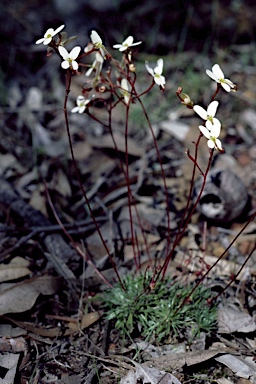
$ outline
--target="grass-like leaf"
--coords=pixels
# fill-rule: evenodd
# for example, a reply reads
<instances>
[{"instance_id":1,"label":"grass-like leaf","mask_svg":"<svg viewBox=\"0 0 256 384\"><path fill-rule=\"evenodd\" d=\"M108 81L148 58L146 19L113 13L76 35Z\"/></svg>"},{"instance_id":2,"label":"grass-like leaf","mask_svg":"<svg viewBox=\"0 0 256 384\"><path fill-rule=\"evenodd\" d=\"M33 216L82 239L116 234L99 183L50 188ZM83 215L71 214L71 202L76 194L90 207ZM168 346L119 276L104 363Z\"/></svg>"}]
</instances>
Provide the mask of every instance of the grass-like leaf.
<instances>
[{"instance_id":1,"label":"grass-like leaf","mask_svg":"<svg viewBox=\"0 0 256 384\"><path fill-rule=\"evenodd\" d=\"M195 291L190 298L188 302L178 309L180 305L186 298L192 290L192 285L184 286L174 283L169 278L162 281L157 281L154 289L150 289L151 278L149 274L145 276L127 276L123 281L124 291L119 284L104 292L101 296L105 310L107 319L115 321L115 327L120 330L123 335L133 336L138 335L142 336L147 340L161 342L173 335L182 337L189 328L191 330L190 334L194 337L202 331L209 332L213 330L216 324L216 308L208 305L207 300L211 295L210 290L201 285Z\"/></svg>"}]
</instances>

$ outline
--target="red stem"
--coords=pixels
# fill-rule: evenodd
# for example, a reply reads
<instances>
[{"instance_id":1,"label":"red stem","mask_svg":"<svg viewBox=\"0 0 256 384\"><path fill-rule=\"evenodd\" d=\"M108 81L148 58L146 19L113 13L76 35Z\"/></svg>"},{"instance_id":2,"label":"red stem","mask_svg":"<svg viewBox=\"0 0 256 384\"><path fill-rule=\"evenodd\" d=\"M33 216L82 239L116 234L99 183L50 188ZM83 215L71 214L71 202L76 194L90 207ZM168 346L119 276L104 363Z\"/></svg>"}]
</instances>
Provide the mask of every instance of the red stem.
<instances>
[{"instance_id":1,"label":"red stem","mask_svg":"<svg viewBox=\"0 0 256 384\"><path fill-rule=\"evenodd\" d=\"M69 68L66 72L66 93L64 101L64 113L67 132L72 159L79 184L87 205L92 219L94 223L96 229L98 233L104 247L107 253L112 266L122 287L124 288L120 277L115 264L108 248L106 242L101 233L99 226L95 217L85 190L83 184L81 180L80 175L77 164L74 154L72 143L71 135L70 132L68 116L67 109L67 105L68 97L70 92L71 78L71 71Z\"/></svg>"}]
</instances>

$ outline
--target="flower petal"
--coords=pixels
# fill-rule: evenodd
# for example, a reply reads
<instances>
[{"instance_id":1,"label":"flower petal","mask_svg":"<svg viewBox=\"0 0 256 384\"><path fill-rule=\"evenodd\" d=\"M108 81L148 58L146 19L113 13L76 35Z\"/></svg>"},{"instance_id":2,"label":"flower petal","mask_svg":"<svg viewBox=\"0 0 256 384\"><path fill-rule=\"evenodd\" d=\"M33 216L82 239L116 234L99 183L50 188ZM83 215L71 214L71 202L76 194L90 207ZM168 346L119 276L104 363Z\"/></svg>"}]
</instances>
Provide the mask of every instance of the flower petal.
<instances>
[{"instance_id":1,"label":"flower petal","mask_svg":"<svg viewBox=\"0 0 256 384\"><path fill-rule=\"evenodd\" d=\"M122 44L123 45L125 45L130 46L133 42L134 38L132 36L128 36L124 41Z\"/></svg>"},{"instance_id":2,"label":"flower petal","mask_svg":"<svg viewBox=\"0 0 256 384\"><path fill-rule=\"evenodd\" d=\"M217 82L219 82L219 80L211 71L207 69L206 72L207 75L212 79Z\"/></svg>"},{"instance_id":3,"label":"flower petal","mask_svg":"<svg viewBox=\"0 0 256 384\"><path fill-rule=\"evenodd\" d=\"M208 139L210 139L210 133L208 129L204 126L200 125L199 128L203 135Z\"/></svg>"},{"instance_id":4,"label":"flower petal","mask_svg":"<svg viewBox=\"0 0 256 384\"><path fill-rule=\"evenodd\" d=\"M221 126L217 124L214 124L214 126L213 124L210 132L210 135L215 138L215 139L219 137L221 129Z\"/></svg>"},{"instance_id":5,"label":"flower petal","mask_svg":"<svg viewBox=\"0 0 256 384\"><path fill-rule=\"evenodd\" d=\"M73 60L71 64L73 69L76 70L78 70L78 66L79 67L77 62L74 60Z\"/></svg>"},{"instance_id":6,"label":"flower petal","mask_svg":"<svg viewBox=\"0 0 256 384\"><path fill-rule=\"evenodd\" d=\"M163 59L161 58L157 60L157 66L155 70L158 68L159 74L162 74L163 68ZM155 72L157 73L156 70Z\"/></svg>"},{"instance_id":7,"label":"flower petal","mask_svg":"<svg viewBox=\"0 0 256 384\"><path fill-rule=\"evenodd\" d=\"M231 88L235 88L235 84L228 79L224 79L224 83L228 84Z\"/></svg>"},{"instance_id":8,"label":"flower petal","mask_svg":"<svg viewBox=\"0 0 256 384\"><path fill-rule=\"evenodd\" d=\"M218 139L217 140L216 138L215 143L218 149L222 151L223 149L221 141Z\"/></svg>"},{"instance_id":9,"label":"flower petal","mask_svg":"<svg viewBox=\"0 0 256 384\"><path fill-rule=\"evenodd\" d=\"M80 114L83 113L86 107L84 104L83 106L79 107L79 112Z\"/></svg>"},{"instance_id":10,"label":"flower petal","mask_svg":"<svg viewBox=\"0 0 256 384\"><path fill-rule=\"evenodd\" d=\"M71 57L69 58L75 59L77 58L81 50L81 47L77 46L75 46L71 51L69 55Z\"/></svg>"},{"instance_id":11,"label":"flower petal","mask_svg":"<svg viewBox=\"0 0 256 384\"><path fill-rule=\"evenodd\" d=\"M194 110L202 119L207 120L207 111L200 106L199 105L195 105L193 108Z\"/></svg>"},{"instance_id":12,"label":"flower petal","mask_svg":"<svg viewBox=\"0 0 256 384\"><path fill-rule=\"evenodd\" d=\"M125 91L129 91L129 87L128 82L126 78L123 78L121 81L121 86Z\"/></svg>"},{"instance_id":13,"label":"flower petal","mask_svg":"<svg viewBox=\"0 0 256 384\"><path fill-rule=\"evenodd\" d=\"M61 67L64 69L68 69L70 65L68 61L66 60L61 63Z\"/></svg>"},{"instance_id":14,"label":"flower petal","mask_svg":"<svg viewBox=\"0 0 256 384\"><path fill-rule=\"evenodd\" d=\"M98 34L95 30L92 30L90 37L93 44L102 44L102 40Z\"/></svg>"},{"instance_id":15,"label":"flower petal","mask_svg":"<svg viewBox=\"0 0 256 384\"><path fill-rule=\"evenodd\" d=\"M54 30L53 28L49 28L45 33L44 36L46 39L49 35L53 36L55 31Z\"/></svg>"},{"instance_id":16,"label":"flower petal","mask_svg":"<svg viewBox=\"0 0 256 384\"><path fill-rule=\"evenodd\" d=\"M46 39L45 38L43 44L46 45L47 45L52 41L52 37L50 37Z\"/></svg>"},{"instance_id":17,"label":"flower petal","mask_svg":"<svg viewBox=\"0 0 256 384\"><path fill-rule=\"evenodd\" d=\"M76 102L78 105L82 102L86 100L85 99L84 96L80 95L79 95L76 100Z\"/></svg>"},{"instance_id":18,"label":"flower petal","mask_svg":"<svg viewBox=\"0 0 256 384\"><path fill-rule=\"evenodd\" d=\"M207 114L210 116L214 117L216 113L219 103L218 101L212 101L209 105L207 109Z\"/></svg>"},{"instance_id":19,"label":"flower petal","mask_svg":"<svg viewBox=\"0 0 256 384\"><path fill-rule=\"evenodd\" d=\"M154 77L154 73L153 69L149 66L148 61L145 61L145 65L148 72Z\"/></svg>"},{"instance_id":20,"label":"flower petal","mask_svg":"<svg viewBox=\"0 0 256 384\"><path fill-rule=\"evenodd\" d=\"M65 25L66 24L62 25L59 27L54 31L54 35L58 34L65 26Z\"/></svg>"},{"instance_id":21,"label":"flower petal","mask_svg":"<svg viewBox=\"0 0 256 384\"><path fill-rule=\"evenodd\" d=\"M45 40L45 38L42 38L38 40L34 43L36 44L40 44L44 42Z\"/></svg>"},{"instance_id":22,"label":"flower petal","mask_svg":"<svg viewBox=\"0 0 256 384\"><path fill-rule=\"evenodd\" d=\"M212 67L212 71L215 76L219 79L224 79L224 75L219 65L217 64L216 64Z\"/></svg>"},{"instance_id":23,"label":"flower petal","mask_svg":"<svg viewBox=\"0 0 256 384\"><path fill-rule=\"evenodd\" d=\"M58 49L60 54L63 58L63 59L67 60L65 59L69 58L69 55L67 50L63 46L59 46Z\"/></svg>"},{"instance_id":24,"label":"flower petal","mask_svg":"<svg viewBox=\"0 0 256 384\"><path fill-rule=\"evenodd\" d=\"M103 63L104 62L104 58L102 56L99 52L96 52L95 57L96 61L100 63Z\"/></svg>"},{"instance_id":25,"label":"flower petal","mask_svg":"<svg viewBox=\"0 0 256 384\"><path fill-rule=\"evenodd\" d=\"M213 124L210 120L207 120L205 124L206 127L209 131L210 132L212 128Z\"/></svg>"},{"instance_id":26,"label":"flower petal","mask_svg":"<svg viewBox=\"0 0 256 384\"><path fill-rule=\"evenodd\" d=\"M210 149L214 149L215 148L215 144L213 140L208 140L207 144Z\"/></svg>"},{"instance_id":27,"label":"flower petal","mask_svg":"<svg viewBox=\"0 0 256 384\"><path fill-rule=\"evenodd\" d=\"M221 128L221 124L219 120L217 118L213 118L213 125L218 126L220 127L218 128Z\"/></svg>"},{"instance_id":28,"label":"flower petal","mask_svg":"<svg viewBox=\"0 0 256 384\"><path fill-rule=\"evenodd\" d=\"M112 46L114 47L112 48L118 49L123 47L123 45L121 44L116 44Z\"/></svg>"},{"instance_id":29,"label":"flower petal","mask_svg":"<svg viewBox=\"0 0 256 384\"><path fill-rule=\"evenodd\" d=\"M93 66L91 67L86 71L85 76L89 77L93 71L94 67Z\"/></svg>"},{"instance_id":30,"label":"flower petal","mask_svg":"<svg viewBox=\"0 0 256 384\"><path fill-rule=\"evenodd\" d=\"M142 43L142 41L141 41L134 43L129 46L134 46L138 45Z\"/></svg>"},{"instance_id":31,"label":"flower petal","mask_svg":"<svg viewBox=\"0 0 256 384\"><path fill-rule=\"evenodd\" d=\"M231 88L229 85L223 82L221 82L221 86L226 90L224 91L230 92Z\"/></svg>"},{"instance_id":32,"label":"flower petal","mask_svg":"<svg viewBox=\"0 0 256 384\"><path fill-rule=\"evenodd\" d=\"M207 129L210 131L211 131L213 126L215 125L219 127L220 128L221 128L221 124L219 120L217 118L213 118L213 121L207 120L205 124Z\"/></svg>"},{"instance_id":33,"label":"flower petal","mask_svg":"<svg viewBox=\"0 0 256 384\"><path fill-rule=\"evenodd\" d=\"M163 76L154 76L154 80L156 84L164 88L165 82L165 77Z\"/></svg>"}]
</instances>

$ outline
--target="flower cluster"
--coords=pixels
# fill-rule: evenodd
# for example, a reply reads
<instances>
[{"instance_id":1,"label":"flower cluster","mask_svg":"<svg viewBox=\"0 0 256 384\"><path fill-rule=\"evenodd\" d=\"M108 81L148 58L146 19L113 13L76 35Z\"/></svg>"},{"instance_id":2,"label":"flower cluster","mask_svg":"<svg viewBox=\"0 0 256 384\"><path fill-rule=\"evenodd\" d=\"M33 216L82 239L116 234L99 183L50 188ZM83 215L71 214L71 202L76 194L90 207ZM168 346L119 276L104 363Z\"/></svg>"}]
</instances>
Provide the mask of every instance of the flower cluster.
<instances>
[{"instance_id":1,"label":"flower cluster","mask_svg":"<svg viewBox=\"0 0 256 384\"><path fill-rule=\"evenodd\" d=\"M48 29L44 35L44 37L36 41L36 44L50 45L51 48L62 58L61 67L66 70L70 70L73 72L78 71L79 65L80 65L77 60L81 51L81 47L75 46L70 52L63 46L68 42L73 41L73 37L66 40L62 40L64 35L60 37L59 41L55 42L54 38L66 25L62 25L55 30L52 28ZM99 34L94 30L92 30L90 36L91 41L84 49L84 54L80 57L94 53L95 57L94 60L85 73L85 76L90 77L93 73L94 79L89 81L91 85L95 87L100 83L104 60L111 59L113 58L107 51ZM122 43L113 45L113 48L117 49L121 52L127 51L127 57L128 61L126 63L129 69L130 73L135 72L136 68L132 61L132 47L140 45L143 41L134 42L134 36L128 36ZM152 68L147 61L145 63L146 69L153 78L153 83L150 87L155 83L163 90L165 86L165 78L162 74L163 70L163 59L159 59L156 66ZM132 95L131 88L131 84L128 78L125 77L120 80L118 79L115 85L121 94L123 100L126 105L130 103ZM77 97L76 105L71 112L83 113L91 100L86 99L81 95ZM103 85L99 88L100 92L105 92L107 86Z\"/></svg>"},{"instance_id":2,"label":"flower cluster","mask_svg":"<svg viewBox=\"0 0 256 384\"><path fill-rule=\"evenodd\" d=\"M212 101L207 108L207 110L198 105L194 105L193 109L205 122L205 126L201 125L200 124L199 128L202 134L208 139L207 144L210 149L217 149L223 153L222 143L218 138L220 134L221 130L221 124L219 120L215 117L219 103L218 101ZM215 64L212 68L212 71L206 70L207 75L209 76L221 86L228 92L236 90L236 85L228 79L224 78L224 75L219 65Z\"/></svg>"},{"instance_id":3,"label":"flower cluster","mask_svg":"<svg viewBox=\"0 0 256 384\"><path fill-rule=\"evenodd\" d=\"M221 130L221 122L215 117L219 103L216 99L210 103L206 109L199 105L195 105L188 95L182 92L181 86L176 93L183 104L192 109L205 121L204 125L199 125L199 129L204 136L208 139L207 144L210 149L216 149L223 151L221 142L219 138ZM69 53L64 46L68 40L64 41L61 38L57 43L52 39L66 26L62 25L55 30L52 28L48 29L42 38L36 41L36 44L50 45L59 55L63 60L61 63L61 67L66 70L77 71L79 67L77 60L81 51L81 47L75 46ZM90 35L91 41L84 49L84 55L88 55L94 53L95 57L94 60L84 75L88 77L93 74L95 80L89 80L92 85L96 87L100 82L104 60L113 58L106 49L100 36L95 30L92 30ZM207 69L206 74L212 79L217 82L217 89L215 97L221 87L227 92L236 91L236 85L229 80L225 78L219 64L214 64L211 71ZM113 45L113 48L123 52L128 51L126 57L129 61L126 61L127 67L132 74L136 69L131 60L132 56L132 47L140 45L143 41L134 42L133 36L128 36L122 43ZM163 75L163 59L159 58L155 66L150 66L147 60L145 63L146 69L153 78L153 82L149 89L156 83L164 91L166 81ZM121 94L123 101L127 106L131 101L133 92L129 78L123 77L124 72L121 72L123 79L117 79L115 86ZM87 107L91 100L81 95L77 97L76 105L71 112L83 113ZM103 77L103 85L99 88L100 92L105 92L106 88ZM111 87L114 86L111 79Z\"/></svg>"}]
</instances>

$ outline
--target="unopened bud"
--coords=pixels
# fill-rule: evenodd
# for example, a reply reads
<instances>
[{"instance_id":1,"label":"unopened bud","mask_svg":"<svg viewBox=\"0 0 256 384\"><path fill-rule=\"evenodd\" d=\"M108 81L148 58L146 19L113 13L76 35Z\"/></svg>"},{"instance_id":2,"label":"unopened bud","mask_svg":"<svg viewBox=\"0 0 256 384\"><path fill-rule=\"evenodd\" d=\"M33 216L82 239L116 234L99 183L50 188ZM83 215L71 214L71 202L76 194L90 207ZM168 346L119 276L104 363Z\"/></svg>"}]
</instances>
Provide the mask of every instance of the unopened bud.
<instances>
[{"instance_id":1,"label":"unopened bud","mask_svg":"<svg viewBox=\"0 0 256 384\"><path fill-rule=\"evenodd\" d=\"M129 66L129 69L131 72L135 72L136 70L136 68L134 64L132 62Z\"/></svg>"},{"instance_id":2,"label":"unopened bud","mask_svg":"<svg viewBox=\"0 0 256 384\"><path fill-rule=\"evenodd\" d=\"M180 99L182 104L186 105L188 107L186 108L192 109L194 104L190 97L188 97L190 96L184 93L180 93L179 96Z\"/></svg>"},{"instance_id":3,"label":"unopened bud","mask_svg":"<svg viewBox=\"0 0 256 384\"><path fill-rule=\"evenodd\" d=\"M106 90L106 86L103 86L103 85L99 87L99 91L100 93L104 93Z\"/></svg>"}]
</instances>

